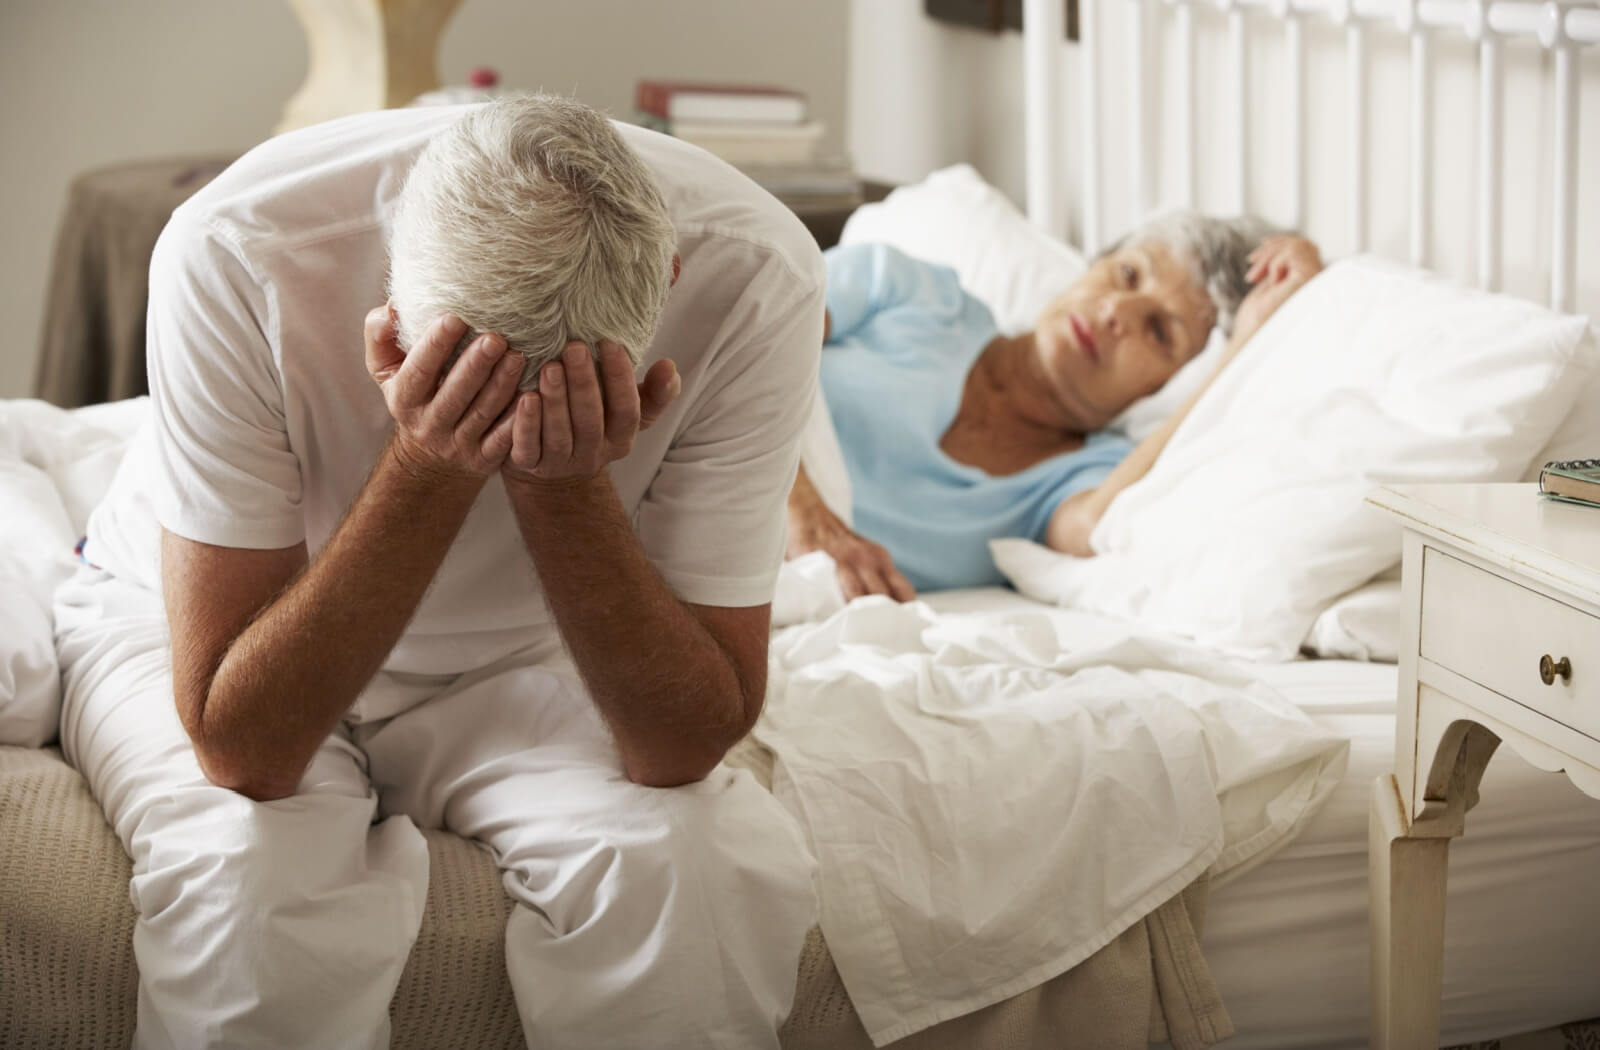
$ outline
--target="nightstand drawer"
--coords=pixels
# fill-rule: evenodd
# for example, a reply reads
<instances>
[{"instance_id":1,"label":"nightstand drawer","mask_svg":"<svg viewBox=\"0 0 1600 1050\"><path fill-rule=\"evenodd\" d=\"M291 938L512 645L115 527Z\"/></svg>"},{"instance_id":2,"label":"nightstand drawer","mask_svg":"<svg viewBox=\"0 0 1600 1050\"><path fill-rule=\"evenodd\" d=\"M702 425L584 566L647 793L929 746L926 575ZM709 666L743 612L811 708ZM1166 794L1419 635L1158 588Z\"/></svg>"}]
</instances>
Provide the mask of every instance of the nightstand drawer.
<instances>
[{"instance_id":1,"label":"nightstand drawer","mask_svg":"<svg viewBox=\"0 0 1600 1050\"><path fill-rule=\"evenodd\" d=\"M1596 739L1600 739L1600 618L1429 547L1425 550L1419 653L1424 658ZM1540 662L1548 655L1553 682L1544 682ZM1563 657L1571 668L1564 678L1560 673Z\"/></svg>"}]
</instances>

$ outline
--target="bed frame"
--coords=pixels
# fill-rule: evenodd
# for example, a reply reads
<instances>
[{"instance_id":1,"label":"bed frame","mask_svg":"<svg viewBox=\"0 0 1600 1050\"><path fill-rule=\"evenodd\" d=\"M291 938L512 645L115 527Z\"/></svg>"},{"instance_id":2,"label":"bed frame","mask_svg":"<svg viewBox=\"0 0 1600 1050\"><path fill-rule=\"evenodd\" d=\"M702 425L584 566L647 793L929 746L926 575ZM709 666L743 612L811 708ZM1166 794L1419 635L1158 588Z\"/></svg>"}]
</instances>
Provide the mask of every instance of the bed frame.
<instances>
[{"instance_id":1,"label":"bed frame","mask_svg":"<svg viewBox=\"0 0 1600 1050\"><path fill-rule=\"evenodd\" d=\"M1410 36L1409 259L1418 266L1429 265L1429 194L1434 176L1429 132L1433 78L1431 56L1435 33L1461 33L1478 46L1477 226L1476 284L1488 290L1501 289L1504 128L1503 48L1518 38L1531 39L1553 54L1553 166L1552 250L1548 303L1558 311L1575 309L1580 48L1600 43L1600 8L1530 0L1162 0L1171 10L1179 43L1176 64L1164 74L1176 79L1186 110L1176 122L1181 140L1171 163L1176 166L1179 197L1171 205L1196 206L1195 9L1215 6L1226 20L1228 45L1224 116L1232 135L1225 135L1234 182L1228 200L1207 203L1213 210L1241 213L1248 209L1249 114L1247 17L1281 21L1289 78L1285 89L1288 117L1282 140L1293 172L1289 214L1276 217L1292 228L1303 226L1307 167L1305 18L1323 16L1344 30L1346 54L1346 237L1351 252L1366 251L1369 205L1368 34L1385 29ZM1146 156L1150 59L1146 21L1161 14L1155 0L1080 0L1081 197L1078 227L1086 254L1103 247L1103 212L1098 160L1106 153L1100 124L1099 63L1112 41L1100 41L1100 7L1118 2L1129 12L1126 65L1137 72L1126 82L1126 113L1133 126L1127 169L1137 220L1151 209ZM1057 235L1067 230L1069 178L1063 159L1066 102L1060 70L1063 6L1058 0L1024 0L1024 85L1027 211L1034 223Z\"/></svg>"}]
</instances>

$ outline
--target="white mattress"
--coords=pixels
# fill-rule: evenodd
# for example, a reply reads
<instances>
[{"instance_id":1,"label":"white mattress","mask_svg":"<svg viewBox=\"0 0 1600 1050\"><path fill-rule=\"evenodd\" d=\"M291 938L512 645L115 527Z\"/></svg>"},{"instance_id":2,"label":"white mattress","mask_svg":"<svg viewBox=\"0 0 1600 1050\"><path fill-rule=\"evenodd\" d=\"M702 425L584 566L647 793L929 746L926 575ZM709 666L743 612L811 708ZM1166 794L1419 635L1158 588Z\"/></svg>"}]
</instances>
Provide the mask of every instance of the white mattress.
<instances>
[{"instance_id":1,"label":"white mattress","mask_svg":"<svg viewBox=\"0 0 1600 1050\"><path fill-rule=\"evenodd\" d=\"M1286 664L1252 665L1263 678L1314 718L1353 741L1347 774L1301 835L1269 860L1213 890L1203 938L1204 951L1238 1033L1227 1050L1366 1047L1368 1011L1367 818L1373 779L1392 770L1396 666L1314 659ZM1600 869L1600 802L1586 797L1561 776L1537 771L1505 746L1492 759L1481 788L1482 803L1468 815L1466 836L1451 844L1440 1045L1447 1046L1541 1029L1558 1023L1600 1016L1600 895L1593 892ZM945 611L1039 605L1008 591L984 590L932 595L928 603ZM1114 623L1067 610L1052 610L1068 630L1090 636L1118 630Z\"/></svg>"}]
</instances>

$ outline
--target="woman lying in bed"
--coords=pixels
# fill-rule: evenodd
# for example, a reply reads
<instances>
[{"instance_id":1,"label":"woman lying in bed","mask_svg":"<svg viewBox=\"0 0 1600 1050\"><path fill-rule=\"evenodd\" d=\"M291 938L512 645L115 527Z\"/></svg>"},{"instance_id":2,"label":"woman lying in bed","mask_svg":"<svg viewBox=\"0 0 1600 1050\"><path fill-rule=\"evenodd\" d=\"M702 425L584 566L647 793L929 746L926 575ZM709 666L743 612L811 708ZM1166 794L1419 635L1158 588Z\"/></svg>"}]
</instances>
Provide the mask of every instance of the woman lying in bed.
<instances>
[{"instance_id":1,"label":"woman lying in bed","mask_svg":"<svg viewBox=\"0 0 1600 1050\"><path fill-rule=\"evenodd\" d=\"M826 252L828 317L820 385L843 451L854 495L854 532L825 506L802 468L789 498L789 558L820 549L833 557L846 599L873 593L909 600L917 591L1002 584L986 543L993 537L1026 537L1081 557L1092 554L1087 538L1116 493L1144 475L1205 387L1137 447L1103 428L1137 400L1155 392L1205 346L1214 325L1230 337L1219 371L1277 308L1323 266L1315 244L1298 236L1277 234L1255 219L1217 220L1189 212L1159 218L1105 251L1074 284L1045 307L1031 332L1001 336L988 309L961 288L953 271L875 244L850 245Z\"/></svg>"}]
</instances>

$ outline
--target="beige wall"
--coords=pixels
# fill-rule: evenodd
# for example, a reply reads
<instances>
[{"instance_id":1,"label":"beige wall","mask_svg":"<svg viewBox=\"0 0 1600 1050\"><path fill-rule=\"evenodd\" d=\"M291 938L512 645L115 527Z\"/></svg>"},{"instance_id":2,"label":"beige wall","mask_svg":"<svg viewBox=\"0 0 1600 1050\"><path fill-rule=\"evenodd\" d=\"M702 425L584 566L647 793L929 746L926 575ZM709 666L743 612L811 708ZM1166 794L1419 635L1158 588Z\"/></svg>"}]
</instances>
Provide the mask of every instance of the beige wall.
<instances>
[{"instance_id":1,"label":"beige wall","mask_svg":"<svg viewBox=\"0 0 1600 1050\"><path fill-rule=\"evenodd\" d=\"M297 21L281 0L5 0L0 3L0 236L0 314L12 335L0 348L0 398L30 393L53 238L70 178L79 171L135 158L242 150L267 136L305 73L305 44ZM442 42L441 72L447 82L460 82L474 65L494 65L508 88L542 88L571 94L623 117L631 111L632 84L639 75L741 79L787 84L809 94L814 111L830 125L829 149L843 145L847 0L536 0L465 0Z\"/></svg>"}]
</instances>

